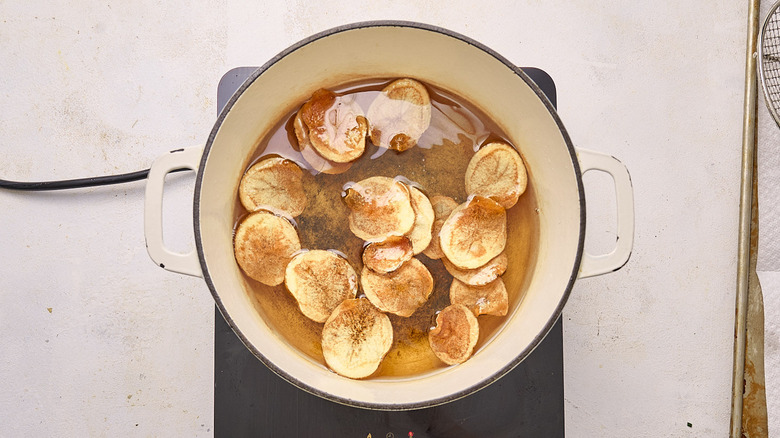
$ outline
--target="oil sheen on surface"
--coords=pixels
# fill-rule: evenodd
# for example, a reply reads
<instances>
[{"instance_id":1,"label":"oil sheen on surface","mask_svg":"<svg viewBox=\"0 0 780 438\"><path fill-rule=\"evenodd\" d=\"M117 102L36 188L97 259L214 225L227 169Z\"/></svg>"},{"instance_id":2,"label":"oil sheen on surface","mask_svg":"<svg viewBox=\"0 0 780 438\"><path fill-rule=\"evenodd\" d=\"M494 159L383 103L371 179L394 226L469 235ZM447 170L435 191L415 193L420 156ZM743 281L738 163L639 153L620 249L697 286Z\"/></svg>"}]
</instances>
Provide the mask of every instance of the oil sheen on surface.
<instances>
[{"instance_id":1,"label":"oil sheen on surface","mask_svg":"<svg viewBox=\"0 0 780 438\"><path fill-rule=\"evenodd\" d=\"M351 233L347 219L349 210L342 200L343 186L373 176L397 177L418 187L429 197L439 194L449 196L461 203L467 200L464 184L464 174L469 161L480 145L497 140L507 141L498 127L485 117L483 113L455 95L427 85L433 107L430 126L420 139L417 146L400 153L375 146L366 138L366 152L344 173L335 175L315 174L297 150L297 143L292 126L293 113L285 115L275 129L260 140L245 168L270 155L282 156L298 163L304 170L304 187L308 201L306 208L295 220L302 249L330 249L346 257L358 273L363 269L361 255L364 242ZM377 371L371 378L387 378L411 376L446 367L432 352L428 343L428 332L435 323L435 314L449 304L449 289L452 278L440 260L432 260L421 253L416 256L430 271L434 279L434 289L428 301L409 318L389 314L394 330L393 345ZM539 223L531 168L529 172L528 187L516 205L507 210L508 236L506 250L510 264L503 277L509 296L509 314L504 317L479 315L480 335L474 354L486 345L510 316L527 289L536 259L538 243ZM283 285L272 287L261 284L244 275L245 286L258 312L283 340L313 360L325 366L320 345L322 325L303 316L294 299ZM383 87L393 79L380 79L347 85L332 89L339 95L353 94L365 112ZM236 197L235 224L247 214ZM523 145L514 145L522 154Z\"/></svg>"}]
</instances>

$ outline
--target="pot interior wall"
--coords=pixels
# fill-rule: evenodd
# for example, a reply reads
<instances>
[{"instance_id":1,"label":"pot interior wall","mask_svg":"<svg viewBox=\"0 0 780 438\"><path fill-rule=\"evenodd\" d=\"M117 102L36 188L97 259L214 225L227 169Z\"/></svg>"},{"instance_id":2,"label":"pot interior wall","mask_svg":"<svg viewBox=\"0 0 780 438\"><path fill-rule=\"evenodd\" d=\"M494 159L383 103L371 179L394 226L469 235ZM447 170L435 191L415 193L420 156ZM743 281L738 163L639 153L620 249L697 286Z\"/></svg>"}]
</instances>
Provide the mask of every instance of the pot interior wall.
<instances>
[{"instance_id":1,"label":"pot interior wall","mask_svg":"<svg viewBox=\"0 0 780 438\"><path fill-rule=\"evenodd\" d=\"M368 407L407 408L448 401L483 385L528 354L554 322L569 291L571 277L576 274L580 248L581 204L578 177L569 143L556 118L525 79L494 56L465 41L439 32L421 28L386 25L353 28L314 39L276 60L248 81L242 94L226 107L208 145L200 171L198 209L198 248L211 289L224 315L245 342L271 367L305 389L339 401ZM299 106L315 90L367 78L413 77L464 97L493 119L520 149L526 161L539 206L539 249L527 292L500 332L465 364L407 378L353 381L340 377L293 349L260 317L244 288L242 275L234 260L232 245L233 211L239 179L258 141L286 114Z\"/></svg>"}]
</instances>

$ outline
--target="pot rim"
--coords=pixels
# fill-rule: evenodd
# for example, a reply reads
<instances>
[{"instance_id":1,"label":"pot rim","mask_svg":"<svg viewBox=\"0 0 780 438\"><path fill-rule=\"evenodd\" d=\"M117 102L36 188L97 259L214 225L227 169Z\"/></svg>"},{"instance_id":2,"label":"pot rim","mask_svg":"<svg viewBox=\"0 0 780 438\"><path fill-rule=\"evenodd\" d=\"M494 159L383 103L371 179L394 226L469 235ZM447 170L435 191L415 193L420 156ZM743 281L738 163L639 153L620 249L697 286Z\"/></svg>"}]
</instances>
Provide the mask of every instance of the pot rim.
<instances>
[{"instance_id":1,"label":"pot rim","mask_svg":"<svg viewBox=\"0 0 780 438\"><path fill-rule=\"evenodd\" d=\"M394 411L420 409L448 403L467 396L495 382L513 369L529 355L542 341L557 321L569 297L578 274L584 248L586 218L585 197L581 171L574 146L553 105L538 85L518 67L496 52L484 45L462 34L437 26L418 22L395 20L379 20L352 23L335 27L312 35L296 43L279 53L253 72L235 92L220 112L205 145L196 176L193 206L193 220L195 235L195 244L203 276L222 316L244 345L267 367L280 377L302 390L317 396L337 403L359 408ZM541 331L534 337L533 341L512 360L497 372L477 384L443 397L412 403L389 404L365 402L334 395L310 386L298 380L269 360L250 342L227 312L217 291L206 263L203 249L199 216L200 212L200 196L203 179L203 171L216 135L228 113L242 94L256 79L277 62L291 53L319 39L343 32L369 27L400 27L413 28L438 33L460 40L485 52L506 66L529 86L543 103L559 129L569 152L576 177L580 208L580 228L574 264L564 292L557 306Z\"/></svg>"}]
</instances>

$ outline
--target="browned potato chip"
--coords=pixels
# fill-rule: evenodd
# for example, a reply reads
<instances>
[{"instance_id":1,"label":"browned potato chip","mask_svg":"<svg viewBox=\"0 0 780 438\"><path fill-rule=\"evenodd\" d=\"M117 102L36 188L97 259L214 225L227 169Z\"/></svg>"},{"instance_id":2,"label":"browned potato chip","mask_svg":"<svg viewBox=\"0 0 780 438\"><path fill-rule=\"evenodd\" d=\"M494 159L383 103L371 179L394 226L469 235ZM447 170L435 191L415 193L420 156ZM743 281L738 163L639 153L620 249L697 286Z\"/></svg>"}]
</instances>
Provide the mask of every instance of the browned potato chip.
<instances>
[{"instance_id":1,"label":"browned potato chip","mask_svg":"<svg viewBox=\"0 0 780 438\"><path fill-rule=\"evenodd\" d=\"M411 203L409 191L405 184L387 177L370 177L354 184L346 189L345 202L350 209L349 220L350 229L357 237L369 242L383 241L392 236L402 236L411 230L415 220L415 213Z\"/></svg>"},{"instance_id":2,"label":"browned potato chip","mask_svg":"<svg viewBox=\"0 0 780 438\"><path fill-rule=\"evenodd\" d=\"M433 277L424 264L414 257L394 271L382 275L364 267L361 276L361 283L363 291L368 299L380 310L405 317L411 316L429 297L433 289Z\"/></svg>"},{"instance_id":3,"label":"browned potato chip","mask_svg":"<svg viewBox=\"0 0 780 438\"><path fill-rule=\"evenodd\" d=\"M239 187L239 197L244 208L251 212L263 208L284 213L292 217L296 217L302 213L307 203L302 181L303 173L299 166L292 161L279 157L271 157L262 160L249 168L242 177Z\"/></svg>"},{"instance_id":4,"label":"browned potato chip","mask_svg":"<svg viewBox=\"0 0 780 438\"><path fill-rule=\"evenodd\" d=\"M459 304L452 304L441 311L436 318L436 327L429 332L429 342L432 349L438 358L449 365L453 365L465 362L471 355L479 337L479 325L476 317L467 307Z\"/></svg>"},{"instance_id":5,"label":"browned potato chip","mask_svg":"<svg viewBox=\"0 0 780 438\"><path fill-rule=\"evenodd\" d=\"M508 311L508 294L502 278L498 278L484 286L470 286L454 278L450 288L450 302L453 304L461 304L467 307L477 316L483 314L501 316L505 316Z\"/></svg>"},{"instance_id":6,"label":"browned potato chip","mask_svg":"<svg viewBox=\"0 0 780 438\"><path fill-rule=\"evenodd\" d=\"M412 79L399 79L386 86L370 106L367 112L367 116L370 126L370 137L372 142L380 147L403 151L414 146L430 124L431 118L431 104L429 95L424 85Z\"/></svg>"},{"instance_id":7,"label":"browned potato chip","mask_svg":"<svg viewBox=\"0 0 780 438\"><path fill-rule=\"evenodd\" d=\"M521 195L525 192L527 185L527 175L523 160L518 152L512 147L504 143L493 142L483 146L472 158L466 170L465 179L466 190L468 194L491 198L507 209L515 205Z\"/></svg>"},{"instance_id":8,"label":"browned potato chip","mask_svg":"<svg viewBox=\"0 0 780 438\"><path fill-rule=\"evenodd\" d=\"M458 205L456 201L450 197L439 195L434 195L430 200L434 213L434 220L431 233L432 237L428 247L422 253L432 259L441 259L444 255L441 249L439 235L442 226L451 213Z\"/></svg>"},{"instance_id":9,"label":"browned potato chip","mask_svg":"<svg viewBox=\"0 0 780 438\"><path fill-rule=\"evenodd\" d=\"M337 306L346 299L355 298L358 290L358 280L356 272L347 260L329 251L321 250L313 250L296 254L286 267L285 276L285 285L296 300L302 313L307 317L317 322L325 322Z\"/></svg>"},{"instance_id":10,"label":"browned potato chip","mask_svg":"<svg viewBox=\"0 0 780 438\"><path fill-rule=\"evenodd\" d=\"M473 269L484 265L503 251L506 245L507 233L505 209L493 200L479 196L475 196L459 206L454 210L442 226L440 233L440 242L442 251L449 261L456 266L463 269Z\"/></svg>"},{"instance_id":11,"label":"browned potato chip","mask_svg":"<svg viewBox=\"0 0 780 438\"><path fill-rule=\"evenodd\" d=\"M284 281L285 269L294 254L301 249L298 235L292 224L285 219L264 211L259 211L249 215L240 222L236 230L234 240L234 249L236 260L243 271L250 277L264 284L271 286L279 285Z\"/></svg>"},{"instance_id":12,"label":"browned potato chip","mask_svg":"<svg viewBox=\"0 0 780 438\"><path fill-rule=\"evenodd\" d=\"M364 266L378 273L386 273L391 272L397 269L414 256L412 243L408 237L404 236L399 237L391 237L384 241L380 242L372 242L364 247L362 258Z\"/></svg>"},{"instance_id":13,"label":"browned potato chip","mask_svg":"<svg viewBox=\"0 0 780 438\"><path fill-rule=\"evenodd\" d=\"M339 174L347 171L352 166L352 162L346 163L336 163L321 156L314 148L311 143L308 132L309 132L302 120L299 111L295 117L293 123L294 132L298 141L299 150L307 163L316 171L320 173L331 174Z\"/></svg>"},{"instance_id":14,"label":"browned potato chip","mask_svg":"<svg viewBox=\"0 0 780 438\"><path fill-rule=\"evenodd\" d=\"M347 299L337 306L325 323L322 333L322 352L327 365L334 371L343 376L355 379L366 378L376 371L382 360L391 347L393 338L393 329L389 317L379 311L366 299Z\"/></svg>"},{"instance_id":15,"label":"browned potato chip","mask_svg":"<svg viewBox=\"0 0 780 438\"><path fill-rule=\"evenodd\" d=\"M446 269L452 276L466 284L472 286L483 286L495 280L506 271L508 264L508 256L503 252L482 266L474 269L462 269L454 265L445 257L442 261Z\"/></svg>"},{"instance_id":16,"label":"browned potato chip","mask_svg":"<svg viewBox=\"0 0 780 438\"><path fill-rule=\"evenodd\" d=\"M410 193L411 204L415 213L415 219L413 227L407 234L413 245L413 251L415 255L420 253L428 247L432 238L432 230L434 219L434 212L431 203L426 195L418 189L412 186L407 186Z\"/></svg>"},{"instance_id":17,"label":"browned potato chip","mask_svg":"<svg viewBox=\"0 0 780 438\"><path fill-rule=\"evenodd\" d=\"M353 161L361 156L365 149L365 138L369 127L360 107L352 96L338 96L330 90L320 89L313 93L312 98L302 106L299 112L303 124L308 130L308 137L311 144L318 153L328 160L338 163L345 163Z\"/></svg>"}]
</instances>

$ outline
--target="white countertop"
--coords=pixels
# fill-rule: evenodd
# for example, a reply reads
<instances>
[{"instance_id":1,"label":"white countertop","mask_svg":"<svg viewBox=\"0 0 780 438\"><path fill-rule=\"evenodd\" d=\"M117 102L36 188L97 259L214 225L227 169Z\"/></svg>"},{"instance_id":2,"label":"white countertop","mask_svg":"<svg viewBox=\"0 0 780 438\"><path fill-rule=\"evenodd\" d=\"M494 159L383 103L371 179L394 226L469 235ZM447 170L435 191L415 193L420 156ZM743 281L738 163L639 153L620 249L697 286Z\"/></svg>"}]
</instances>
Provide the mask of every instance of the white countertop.
<instances>
[{"instance_id":1,"label":"white countertop","mask_svg":"<svg viewBox=\"0 0 780 438\"><path fill-rule=\"evenodd\" d=\"M0 178L42 181L141 170L166 151L205 142L215 120L217 83L223 74L235 66L260 65L286 47L315 32L355 21L382 19L414 20L445 27L480 41L518 65L544 68L556 81L560 115L576 146L616 155L630 168L636 199L636 245L630 263L616 273L578 281L564 312L565 420L567 437L727 436L729 424L737 250L740 160L747 3L719 0L705 4L664 0L653 2L449 2L445 8L432 1L408 0L386 3L347 0L338 5L298 1L240 2L64 2L46 7L30 2L0 2ZM213 301L204 281L167 272L152 264L145 251L142 220L143 182L121 186L55 193L0 193L0 417L7 436L210 436L213 432ZM585 180L588 205L588 250L604 252L614 243L613 192L607 177L587 174ZM193 177L176 176L167 187L165 205L166 238L175 249L192 248L191 202Z\"/></svg>"}]
</instances>

